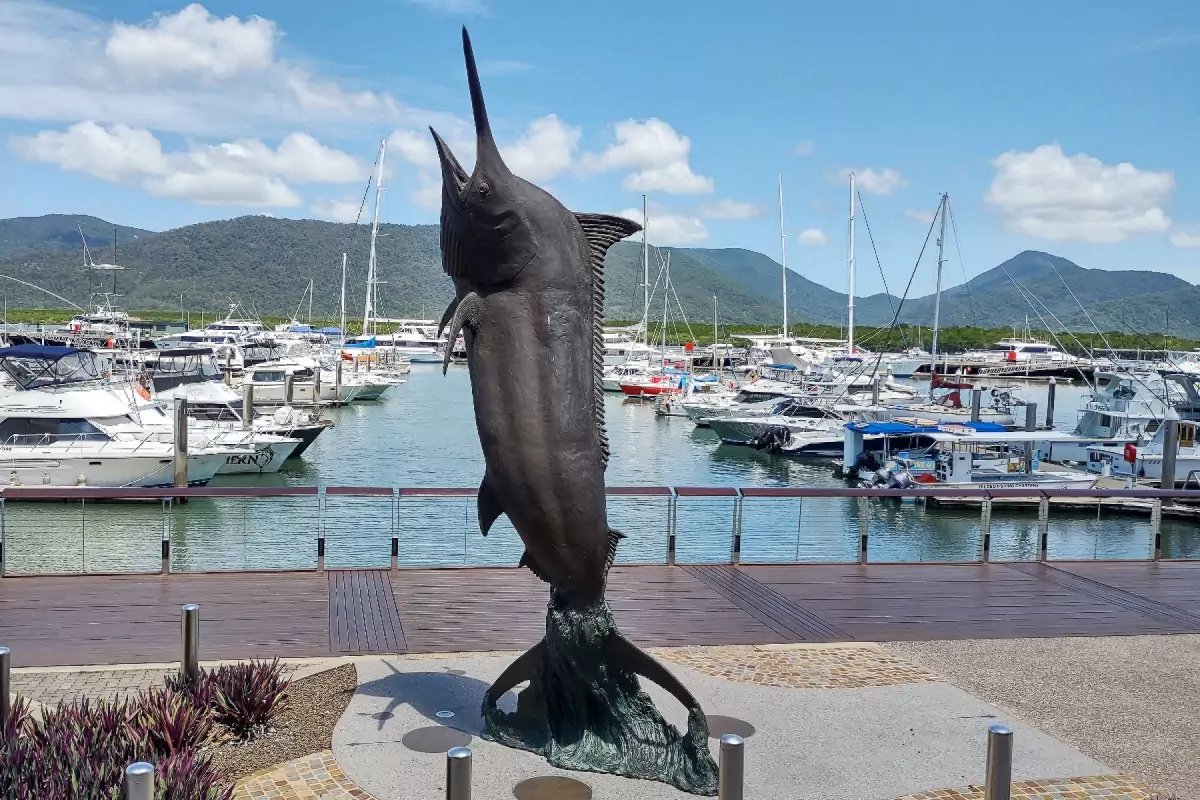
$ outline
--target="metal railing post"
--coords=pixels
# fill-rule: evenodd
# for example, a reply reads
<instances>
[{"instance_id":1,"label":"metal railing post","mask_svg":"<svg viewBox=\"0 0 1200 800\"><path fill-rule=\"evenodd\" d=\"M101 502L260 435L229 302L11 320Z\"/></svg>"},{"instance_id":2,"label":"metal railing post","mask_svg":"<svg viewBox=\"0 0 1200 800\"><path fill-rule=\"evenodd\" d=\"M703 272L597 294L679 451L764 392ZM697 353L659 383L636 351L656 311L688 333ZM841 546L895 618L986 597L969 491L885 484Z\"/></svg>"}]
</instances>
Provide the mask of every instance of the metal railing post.
<instances>
[{"instance_id":1,"label":"metal railing post","mask_svg":"<svg viewBox=\"0 0 1200 800\"><path fill-rule=\"evenodd\" d=\"M1039 500L1038 511L1039 537L1039 561L1046 561L1048 552L1049 498L1047 495L1043 494Z\"/></svg>"},{"instance_id":2,"label":"metal railing post","mask_svg":"<svg viewBox=\"0 0 1200 800\"><path fill-rule=\"evenodd\" d=\"M1152 501L1151 510L1151 520L1152 560L1159 561L1161 557L1162 538L1161 531L1162 509L1162 502L1160 498L1156 498Z\"/></svg>"},{"instance_id":3,"label":"metal railing post","mask_svg":"<svg viewBox=\"0 0 1200 800\"><path fill-rule=\"evenodd\" d=\"M674 566L676 562L676 549L677 511L678 497L674 487L669 487L670 494L668 500L668 527L667 550L667 565Z\"/></svg>"},{"instance_id":4,"label":"metal railing post","mask_svg":"<svg viewBox=\"0 0 1200 800\"><path fill-rule=\"evenodd\" d=\"M163 514L163 526L161 544L161 564L160 573L164 575L168 574L170 570L170 544L171 536L170 513L170 498L163 498L162 506Z\"/></svg>"},{"instance_id":5,"label":"metal railing post","mask_svg":"<svg viewBox=\"0 0 1200 800\"><path fill-rule=\"evenodd\" d=\"M859 533L859 564L868 564L869 531L869 516L866 510L867 506L867 502L866 498L857 498L857 509Z\"/></svg>"},{"instance_id":6,"label":"metal railing post","mask_svg":"<svg viewBox=\"0 0 1200 800\"><path fill-rule=\"evenodd\" d=\"M733 528L731 547L731 563L736 566L740 564L741 546L741 520L744 497L740 489L735 489L736 495L734 501Z\"/></svg>"},{"instance_id":7,"label":"metal railing post","mask_svg":"<svg viewBox=\"0 0 1200 800\"><path fill-rule=\"evenodd\" d=\"M394 571L398 569L398 560L399 540L397 536L393 535L391 539L390 569Z\"/></svg>"},{"instance_id":8,"label":"metal railing post","mask_svg":"<svg viewBox=\"0 0 1200 800\"><path fill-rule=\"evenodd\" d=\"M992 498L984 498L981 504L981 549L982 547L981 560L984 564L990 560L991 534Z\"/></svg>"},{"instance_id":9,"label":"metal railing post","mask_svg":"<svg viewBox=\"0 0 1200 800\"><path fill-rule=\"evenodd\" d=\"M984 800L1010 800L1013 744L1013 731L1004 725L992 725L988 731L987 757Z\"/></svg>"},{"instance_id":10,"label":"metal railing post","mask_svg":"<svg viewBox=\"0 0 1200 800\"><path fill-rule=\"evenodd\" d=\"M189 683L198 680L200 675L199 662L199 605L190 603L182 606L181 625L181 674Z\"/></svg>"},{"instance_id":11,"label":"metal railing post","mask_svg":"<svg viewBox=\"0 0 1200 800\"><path fill-rule=\"evenodd\" d=\"M725 734L720 741L720 748L718 782L718 800L743 800L744 780L744 741L742 737L734 734Z\"/></svg>"},{"instance_id":12,"label":"metal railing post","mask_svg":"<svg viewBox=\"0 0 1200 800\"><path fill-rule=\"evenodd\" d=\"M472 750L467 747L454 747L447 752L446 781L445 800L471 800L472 790Z\"/></svg>"},{"instance_id":13,"label":"metal railing post","mask_svg":"<svg viewBox=\"0 0 1200 800\"><path fill-rule=\"evenodd\" d=\"M0 646L0 735L2 735L10 715L11 669L11 650L7 647Z\"/></svg>"},{"instance_id":14,"label":"metal railing post","mask_svg":"<svg viewBox=\"0 0 1200 800\"><path fill-rule=\"evenodd\" d=\"M128 766L125 771L125 800L153 800L154 794L154 768L152 764L145 762L136 762Z\"/></svg>"}]
</instances>

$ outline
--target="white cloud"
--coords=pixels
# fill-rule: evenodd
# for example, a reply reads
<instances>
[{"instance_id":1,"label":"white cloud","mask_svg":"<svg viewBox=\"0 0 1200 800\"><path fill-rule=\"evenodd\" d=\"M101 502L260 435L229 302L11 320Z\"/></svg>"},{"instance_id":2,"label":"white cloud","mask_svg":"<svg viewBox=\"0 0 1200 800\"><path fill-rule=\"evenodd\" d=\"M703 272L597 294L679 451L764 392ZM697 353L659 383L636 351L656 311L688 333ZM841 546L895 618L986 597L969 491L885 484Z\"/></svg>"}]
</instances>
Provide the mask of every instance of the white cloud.
<instances>
[{"instance_id":1,"label":"white cloud","mask_svg":"<svg viewBox=\"0 0 1200 800\"><path fill-rule=\"evenodd\" d=\"M442 194L442 181L440 173L435 174L422 170L417 173L417 186L410 194L410 201L419 208L429 211L437 211L441 208Z\"/></svg>"},{"instance_id":2,"label":"white cloud","mask_svg":"<svg viewBox=\"0 0 1200 800\"><path fill-rule=\"evenodd\" d=\"M310 211L318 218L343 223L353 223L358 220L362 203L361 198L345 198L333 200L322 199L310 205Z\"/></svg>"},{"instance_id":3,"label":"white cloud","mask_svg":"<svg viewBox=\"0 0 1200 800\"><path fill-rule=\"evenodd\" d=\"M643 121L627 120L615 124L613 130L616 141L600 153L586 153L580 158L579 167L582 173L591 174L624 169L632 170L621 182L625 190L644 192L658 191L682 195L705 194L714 192L714 182L711 178L694 173L689 163L691 140L675 131L668 123L656 118Z\"/></svg>"},{"instance_id":4,"label":"white cloud","mask_svg":"<svg viewBox=\"0 0 1200 800\"><path fill-rule=\"evenodd\" d=\"M1189 249L1194 248L1200 248L1200 233L1193 233L1182 231L1178 231L1170 235L1169 239L1170 243L1176 247Z\"/></svg>"},{"instance_id":5,"label":"white cloud","mask_svg":"<svg viewBox=\"0 0 1200 800\"><path fill-rule=\"evenodd\" d=\"M877 195L889 195L908 186L908 181L897 169L885 167L879 170L871 168L845 168L838 172L838 179L843 181L847 180L850 173L854 173L856 186L863 191Z\"/></svg>"},{"instance_id":6,"label":"white cloud","mask_svg":"<svg viewBox=\"0 0 1200 800\"><path fill-rule=\"evenodd\" d=\"M730 220L744 220L761 216L764 212L764 208L756 204L730 199L723 199L710 203L704 203L696 206L696 214L702 218Z\"/></svg>"},{"instance_id":7,"label":"white cloud","mask_svg":"<svg viewBox=\"0 0 1200 800\"><path fill-rule=\"evenodd\" d=\"M811 140L806 140L797 144L794 150L794 155L805 157L811 155L815 149L815 143Z\"/></svg>"},{"instance_id":8,"label":"white cloud","mask_svg":"<svg viewBox=\"0 0 1200 800\"><path fill-rule=\"evenodd\" d=\"M828 243L828 238L824 231L818 228L808 228L799 233L797 238L800 243L809 246L826 246Z\"/></svg>"},{"instance_id":9,"label":"white cloud","mask_svg":"<svg viewBox=\"0 0 1200 800\"><path fill-rule=\"evenodd\" d=\"M927 225L931 224L937 213L935 209L909 209L904 212L905 217L914 221Z\"/></svg>"},{"instance_id":10,"label":"white cloud","mask_svg":"<svg viewBox=\"0 0 1200 800\"><path fill-rule=\"evenodd\" d=\"M407 107L388 94L357 90L316 74L302 63L280 57L274 45L280 35L273 22L257 17L216 17L196 3L175 13L158 15L141 24L111 23L40 0L18 2L0 2L0 117L71 124L83 120L198 136L262 136L266 131L276 135L301 128L345 135L347 129L370 129L382 123L417 125L443 121L450 115Z\"/></svg>"},{"instance_id":11,"label":"white cloud","mask_svg":"<svg viewBox=\"0 0 1200 800\"><path fill-rule=\"evenodd\" d=\"M527 131L518 141L509 146L500 148L502 156L513 173L531 182L550 181L572 166L582 132L580 128L567 125L554 114L532 121Z\"/></svg>"},{"instance_id":12,"label":"white cloud","mask_svg":"<svg viewBox=\"0 0 1200 800\"><path fill-rule=\"evenodd\" d=\"M186 151L164 153L161 143L150 131L123 125L102 126L90 120L73 125L65 131L43 131L31 137L15 137L9 141L14 151L26 160L54 164L65 170L81 172L106 181L138 185L151 194L182 199L201 204L261 206L297 206L302 200L285 182L347 183L361 180L364 172L358 162L347 154L321 144L306 134L290 134L274 149L259 140L248 139L214 145L192 143Z\"/></svg>"},{"instance_id":13,"label":"white cloud","mask_svg":"<svg viewBox=\"0 0 1200 800\"><path fill-rule=\"evenodd\" d=\"M1000 155L993 162L997 172L983 200L998 209L1009 231L1049 240L1100 243L1120 242L1135 234L1165 232L1171 223L1163 208L1175 187L1172 173L1140 170L1129 163L1110 165L1085 154L1067 157L1058 144L1047 144L1028 152L1011 151Z\"/></svg>"},{"instance_id":14,"label":"white cloud","mask_svg":"<svg viewBox=\"0 0 1200 800\"><path fill-rule=\"evenodd\" d=\"M255 15L244 22L233 15L222 19L213 16L201 5L193 3L173 15L156 14L153 20L140 25L115 24L105 47L105 53L127 78L136 81L153 81L177 75L192 75L204 80L226 80L242 72L265 69L275 61L274 47L277 34L274 23Z\"/></svg>"},{"instance_id":15,"label":"white cloud","mask_svg":"<svg viewBox=\"0 0 1200 800\"><path fill-rule=\"evenodd\" d=\"M468 16L483 15L487 14L487 8L483 0L407 0L408 3L421 6L440 13L455 15L464 15Z\"/></svg>"},{"instance_id":16,"label":"white cloud","mask_svg":"<svg viewBox=\"0 0 1200 800\"><path fill-rule=\"evenodd\" d=\"M646 228L647 239L651 244L664 246L679 245L690 245L702 243L708 239L708 230L700 219L686 215L669 212L656 206L651 206L648 210L648 224ZM631 208L620 211L618 215L642 224L643 220L641 208Z\"/></svg>"}]
</instances>

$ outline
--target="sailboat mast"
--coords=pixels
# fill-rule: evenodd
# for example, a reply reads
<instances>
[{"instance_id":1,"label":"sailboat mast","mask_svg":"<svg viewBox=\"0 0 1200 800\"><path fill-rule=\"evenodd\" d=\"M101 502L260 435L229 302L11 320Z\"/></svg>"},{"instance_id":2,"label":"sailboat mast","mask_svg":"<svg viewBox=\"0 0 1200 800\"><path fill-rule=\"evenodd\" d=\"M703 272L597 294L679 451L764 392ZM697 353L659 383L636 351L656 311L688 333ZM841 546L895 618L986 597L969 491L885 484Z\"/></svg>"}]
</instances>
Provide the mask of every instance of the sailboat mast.
<instances>
[{"instance_id":1,"label":"sailboat mast","mask_svg":"<svg viewBox=\"0 0 1200 800\"><path fill-rule=\"evenodd\" d=\"M643 219L642 234L643 256L643 272L644 313L642 323L644 340L648 346L648 317L650 301L650 292L647 231L648 225L647 202L647 195L643 193Z\"/></svg>"},{"instance_id":2,"label":"sailboat mast","mask_svg":"<svg viewBox=\"0 0 1200 800\"><path fill-rule=\"evenodd\" d=\"M848 314L848 348L849 354L853 355L855 351L854 339L855 325L855 248L854 233L855 211L855 177L852 171L849 176L850 193L848 253L849 287Z\"/></svg>"},{"instance_id":3,"label":"sailboat mast","mask_svg":"<svg viewBox=\"0 0 1200 800\"><path fill-rule=\"evenodd\" d=\"M311 326L312 320L312 307L313 299L314 279L310 278L308 304L308 321Z\"/></svg>"},{"instance_id":4,"label":"sailboat mast","mask_svg":"<svg viewBox=\"0 0 1200 800\"><path fill-rule=\"evenodd\" d=\"M368 335L368 326L375 311L376 271L376 242L378 231L382 179L386 149L386 138L380 142L380 151L376 182L376 197L370 243L366 296L362 334L364 336Z\"/></svg>"},{"instance_id":5,"label":"sailboat mast","mask_svg":"<svg viewBox=\"0 0 1200 800\"><path fill-rule=\"evenodd\" d=\"M946 228L946 220L948 200L948 194L944 193L941 200L940 209L941 218L939 235L937 241L938 252L935 303L934 312L934 323L931 348L931 378L936 369L936 362L939 330L940 324L940 308L944 259L944 244Z\"/></svg>"},{"instance_id":6,"label":"sailboat mast","mask_svg":"<svg viewBox=\"0 0 1200 800\"><path fill-rule=\"evenodd\" d=\"M341 290L340 301L340 333L343 343L345 342L346 332L346 309L345 298L347 271L347 253L344 252L342 262Z\"/></svg>"},{"instance_id":7,"label":"sailboat mast","mask_svg":"<svg viewBox=\"0 0 1200 800\"><path fill-rule=\"evenodd\" d=\"M779 210L781 254L782 296L783 318L783 336L788 337L787 292L786 236L784 222L784 210L783 195L782 174L778 175L778 192Z\"/></svg>"},{"instance_id":8,"label":"sailboat mast","mask_svg":"<svg viewBox=\"0 0 1200 800\"><path fill-rule=\"evenodd\" d=\"M668 301L670 290L670 281L669 266L671 253L668 249L664 271L664 299L661 342L662 340L662 365L665 367L667 363L667 323Z\"/></svg>"}]
</instances>

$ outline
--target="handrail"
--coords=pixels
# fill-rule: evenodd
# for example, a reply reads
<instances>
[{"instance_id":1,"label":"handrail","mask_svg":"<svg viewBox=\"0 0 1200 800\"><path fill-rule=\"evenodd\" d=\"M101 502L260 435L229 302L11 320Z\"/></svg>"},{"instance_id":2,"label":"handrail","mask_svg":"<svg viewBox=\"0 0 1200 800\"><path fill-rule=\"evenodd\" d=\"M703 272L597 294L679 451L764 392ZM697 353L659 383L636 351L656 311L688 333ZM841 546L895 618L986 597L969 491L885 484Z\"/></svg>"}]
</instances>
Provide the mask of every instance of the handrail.
<instances>
[{"instance_id":1,"label":"handrail","mask_svg":"<svg viewBox=\"0 0 1200 800\"><path fill-rule=\"evenodd\" d=\"M786 487L610 486L605 489L608 496L717 497L774 498L856 497L902 498L968 498L991 499L1015 498L1144 499L1188 499L1200 503L1200 489L1075 489L1013 488L985 489L913 486L906 488ZM57 500L82 499L137 499L312 496L397 496L401 498L475 497L478 489L469 487L304 486L204 486L182 487L76 487L0 486L0 498Z\"/></svg>"}]
</instances>

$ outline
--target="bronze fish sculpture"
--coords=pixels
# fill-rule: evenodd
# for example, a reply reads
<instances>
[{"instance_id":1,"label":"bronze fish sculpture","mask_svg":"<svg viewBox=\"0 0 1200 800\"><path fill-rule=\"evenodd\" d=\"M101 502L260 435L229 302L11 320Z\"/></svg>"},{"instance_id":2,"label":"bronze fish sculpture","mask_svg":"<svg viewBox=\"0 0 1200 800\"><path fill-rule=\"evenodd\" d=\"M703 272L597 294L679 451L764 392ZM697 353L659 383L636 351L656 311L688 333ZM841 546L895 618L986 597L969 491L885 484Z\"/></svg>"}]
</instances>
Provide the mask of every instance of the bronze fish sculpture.
<instances>
[{"instance_id":1,"label":"bronze fish sculpture","mask_svg":"<svg viewBox=\"0 0 1200 800\"><path fill-rule=\"evenodd\" d=\"M520 563L551 586L546 638L511 665L490 689L484 702L485 737L541 753L557 766L662 780L694 793L715 794L716 768L707 746L707 722L694 697L668 671L618 633L603 595L621 534L608 527L604 475L609 455L601 378L605 254L614 243L642 229L636 223L617 216L572 213L547 192L513 174L505 164L492 133L469 37L464 27L463 42L476 135L477 162L469 175L436 131L431 130L442 168L441 246L444 270L452 278L457 294L440 321L453 342L461 330L466 348L478 432L486 466L478 494L478 519L484 536L501 513L507 515L526 548ZM683 735L665 722L636 682L639 673L668 690L689 710L689 730ZM514 715L500 711L495 704L508 690L528 679ZM451 357L447 346L444 374Z\"/></svg>"}]
</instances>

